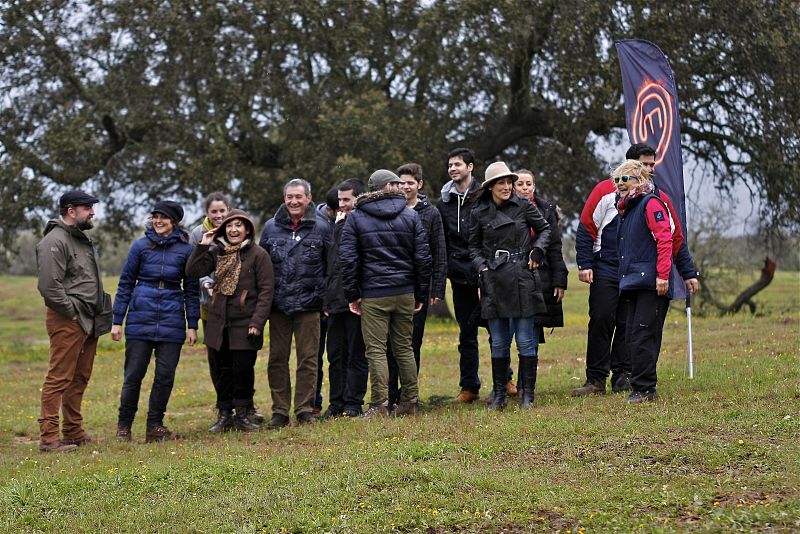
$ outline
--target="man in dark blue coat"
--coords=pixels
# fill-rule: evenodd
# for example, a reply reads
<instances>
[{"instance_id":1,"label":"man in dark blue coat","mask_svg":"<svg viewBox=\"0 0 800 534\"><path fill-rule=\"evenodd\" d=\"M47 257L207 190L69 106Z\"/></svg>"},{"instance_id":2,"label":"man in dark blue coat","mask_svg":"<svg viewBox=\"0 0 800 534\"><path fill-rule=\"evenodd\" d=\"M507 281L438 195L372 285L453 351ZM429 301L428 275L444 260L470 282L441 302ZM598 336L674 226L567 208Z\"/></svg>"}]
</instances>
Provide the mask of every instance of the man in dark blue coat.
<instances>
[{"instance_id":1,"label":"man in dark blue coat","mask_svg":"<svg viewBox=\"0 0 800 534\"><path fill-rule=\"evenodd\" d=\"M343 229L340 247L340 261L344 291L352 312L362 316L362 329L372 386L370 407L363 418L388 417L388 365L386 351L386 338L391 337L392 349L398 365L402 395L394 415L412 415L418 413L418 392L417 369L412 347L413 313L420 311L429 294L431 274L431 258L427 235L416 212L406 207L406 198L400 191L401 179L391 171L380 169L371 175L368 185L371 193L359 197L355 209L348 217Z\"/></svg>"},{"instance_id":2,"label":"man in dark blue coat","mask_svg":"<svg viewBox=\"0 0 800 534\"><path fill-rule=\"evenodd\" d=\"M318 368L317 361L320 333L320 317L325 289L326 249L330 240L330 226L318 213L312 199L310 183L301 179L293 179L284 186L284 203L266 224L259 243L270 255L274 268L275 289L270 317L270 343L268 367L268 377L273 405L273 413L267 428L278 428L289 425L289 411L291 407L291 383L289 360L293 335L295 340L297 364L294 404L294 412L299 424L309 423L315 420L313 413Z\"/></svg>"}]
</instances>

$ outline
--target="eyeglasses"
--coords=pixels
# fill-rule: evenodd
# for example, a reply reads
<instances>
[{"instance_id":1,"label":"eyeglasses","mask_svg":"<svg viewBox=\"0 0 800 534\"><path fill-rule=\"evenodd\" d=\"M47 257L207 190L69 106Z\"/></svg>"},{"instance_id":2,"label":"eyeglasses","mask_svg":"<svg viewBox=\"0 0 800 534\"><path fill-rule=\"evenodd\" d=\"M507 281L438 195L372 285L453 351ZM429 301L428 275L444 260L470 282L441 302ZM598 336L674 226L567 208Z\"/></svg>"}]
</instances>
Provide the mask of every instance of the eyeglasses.
<instances>
[{"instance_id":1,"label":"eyeglasses","mask_svg":"<svg viewBox=\"0 0 800 534\"><path fill-rule=\"evenodd\" d=\"M629 181L630 180L637 181L639 178L635 176L630 176L624 175L626 176L617 176L613 177L614 182L617 183L621 183L619 182L625 183Z\"/></svg>"}]
</instances>

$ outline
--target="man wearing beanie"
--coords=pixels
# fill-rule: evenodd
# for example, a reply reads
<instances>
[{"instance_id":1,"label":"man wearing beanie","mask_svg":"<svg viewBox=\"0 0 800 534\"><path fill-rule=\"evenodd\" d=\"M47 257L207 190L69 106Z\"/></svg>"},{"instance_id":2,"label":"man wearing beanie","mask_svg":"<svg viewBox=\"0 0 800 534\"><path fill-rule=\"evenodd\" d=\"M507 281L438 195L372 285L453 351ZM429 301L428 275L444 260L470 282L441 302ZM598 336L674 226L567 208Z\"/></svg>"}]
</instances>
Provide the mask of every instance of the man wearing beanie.
<instances>
[{"instance_id":1,"label":"man wearing beanie","mask_svg":"<svg viewBox=\"0 0 800 534\"><path fill-rule=\"evenodd\" d=\"M82 426L81 401L92 371L98 338L111 330L111 298L103 289L97 253L94 245L84 232L93 227L94 205L100 200L78 189L65 192L59 200L60 219L48 221L43 238L37 245L38 288L47 306L46 325L50 341L50 362L41 395L40 428L40 450L44 452L65 452L92 441ZM59 430L59 410L63 415L63 424Z\"/></svg>"},{"instance_id":2,"label":"man wearing beanie","mask_svg":"<svg viewBox=\"0 0 800 534\"><path fill-rule=\"evenodd\" d=\"M370 176L368 184L370 192L357 198L356 207L348 217L343 230L340 247L340 262L344 292L353 313L360 315L372 390L370 408L362 417L369 419L388 416L388 364L386 354L387 338L391 339L392 347L398 366L402 395L394 415L413 415L419 412L417 371L412 346L413 314L422 309L422 305L428 297L431 272L431 257L426 233L415 211L406 207L405 195L400 191L401 179L391 171L379 169Z\"/></svg>"}]
</instances>

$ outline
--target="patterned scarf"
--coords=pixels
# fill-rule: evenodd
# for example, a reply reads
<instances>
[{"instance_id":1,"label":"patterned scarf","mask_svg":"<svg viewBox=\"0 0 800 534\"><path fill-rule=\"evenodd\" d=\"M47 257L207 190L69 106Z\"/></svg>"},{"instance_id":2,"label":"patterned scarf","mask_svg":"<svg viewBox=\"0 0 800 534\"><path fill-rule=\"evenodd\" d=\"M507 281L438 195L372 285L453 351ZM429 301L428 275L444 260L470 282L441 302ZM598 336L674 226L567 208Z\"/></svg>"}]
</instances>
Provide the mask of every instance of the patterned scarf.
<instances>
[{"instance_id":1,"label":"patterned scarf","mask_svg":"<svg viewBox=\"0 0 800 534\"><path fill-rule=\"evenodd\" d=\"M215 278L214 289L215 291L227 296L233 295L238 284L242 265L241 258L239 252L243 246L249 243L248 239L236 245L230 245L223 239L219 239L223 247L223 251L218 255L214 278Z\"/></svg>"},{"instance_id":2,"label":"patterned scarf","mask_svg":"<svg viewBox=\"0 0 800 534\"><path fill-rule=\"evenodd\" d=\"M626 197L618 199L617 206L620 215L624 215L626 207L630 202L636 198L650 194L655 190L653 182L641 182L636 188L634 188Z\"/></svg>"}]
</instances>

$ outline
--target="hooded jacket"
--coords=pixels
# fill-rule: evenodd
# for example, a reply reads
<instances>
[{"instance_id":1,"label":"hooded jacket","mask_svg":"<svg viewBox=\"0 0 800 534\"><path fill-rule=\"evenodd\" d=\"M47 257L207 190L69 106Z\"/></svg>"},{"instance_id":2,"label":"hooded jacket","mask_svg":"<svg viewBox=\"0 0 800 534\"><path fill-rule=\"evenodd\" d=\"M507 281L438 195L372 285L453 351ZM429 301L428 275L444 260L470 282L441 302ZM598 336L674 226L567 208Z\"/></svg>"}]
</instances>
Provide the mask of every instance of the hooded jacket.
<instances>
[{"instance_id":1,"label":"hooded jacket","mask_svg":"<svg viewBox=\"0 0 800 534\"><path fill-rule=\"evenodd\" d=\"M291 315L296 313L322 310L325 290L326 254L331 238L331 232L328 220L317 212L315 203L309 203L304 216L294 230L285 204L280 207L273 218L267 221L261 235L260 246L266 250L270 256L274 270L275 282L275 292L272 303L275 310L287 315Z\"/></svg>"},{"instance_id":2,"label":"hooded jacket","mask_svg":"<svg viewBox=\"0 0 800 534\"><path fill-rule=\"evenodd\" d=\"M44 236L36 247L36 256L38 271L38 289L44 300L46 306L68 319L76 317L86 335L95 331L94 322L98 303L103 293L97 252L92 241L79 229L60 220L50 220L44 230Z\"/></svg>"},{"instance_id":3,"label":"hooded jacket","mask_svg":"<svg viewBox=\"0 0 800 534\"><path fill-rule=\"evenodd\" d=\"M214 243L210 245L198 244L194 249L186 266L187 275L197 277L208 276L214 272L217 258L224 252L224 227L230 220L238 218L244 221L247 228L249 242L241 247L238 253L242 264L238 283L232 295L228 296L214 290L209 307L209 313L205 333L206 346L219 351L223 344L224 330L228 329L228 347L232 350L259 350L263 345L263 334L265 325L269 317L272 302L274 281L272 264L269 255L254 242L255 226L246 213L240 210L231 210L217 231ZM252 326L261 332L261 336L248 336L248 331Z\"/></svg>"},{"instance_id":4,"label":"hooded jacket","mask_svg":"<svg viewBox=\"0 0 800 534\"><path fill-rule=\"evenodd\" d=\"M469 238L470 216L474 203L473 192L477 190L480 186L474 176L465 194L458 193L453 180L446 183L441 190L441 197L436 206L441 215L445 237L446 245L448 276L453 283L477 285L477 274L471 264L469 249Z\"/></svg>"},{"instance_id":5,"label":"hooded jacket","mask_svg":"<svg viewBox=\"0 0 800 534\"><path fill-rule=\"evenodd\" d=\"M359 196L355 209L350 212L343 227L340 248L340 262L344 292L349 303L362 298L372 298L413 293L417 302L424 302L428 298L431 273L431 258L427 235L416 212L406 207L406 200L403 194L376 191Z\"/></svg>"},{"instance_id":6,"label":"hooded jacket","mask_svg":"<svg viewBox=\"0 0 800 534\"><path fill-rule=\"evenodd\" d=\"M133 242L122 271L113 306L113 323L120 326L125 319L125 334L127 339L177 343L181 344L185 341L187 324L189 329L197 329L200 311L197 278L185 275L185 267L192 250L187 231L177 227L168 236L160 237L152 227L147 227L144 236Z\"/></svg>"}]
</instances>

